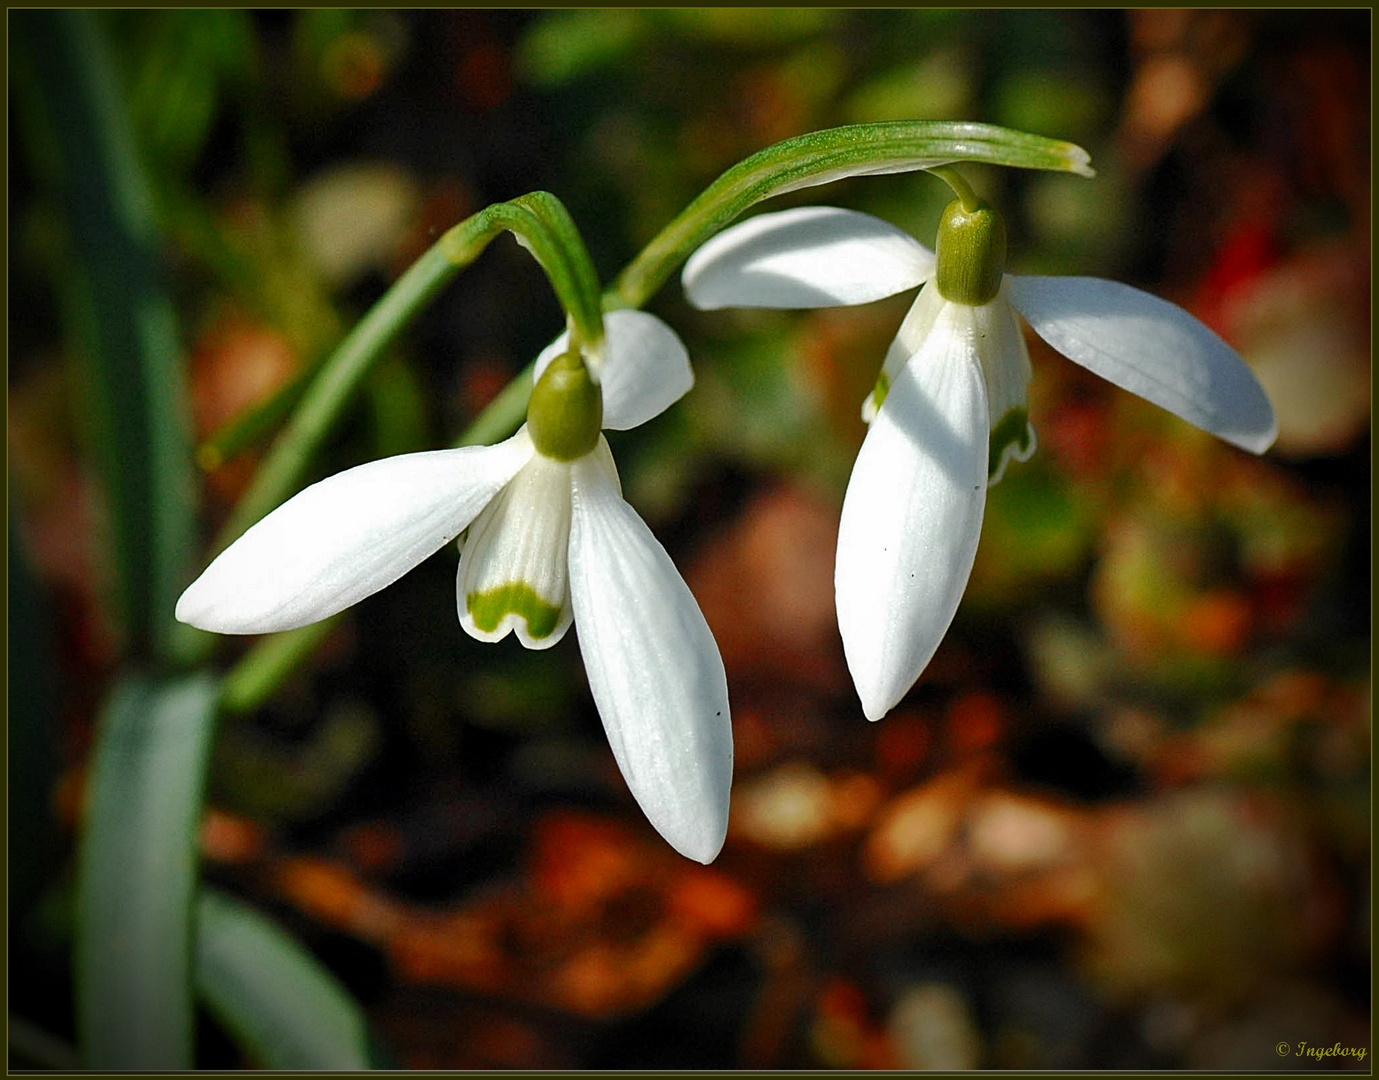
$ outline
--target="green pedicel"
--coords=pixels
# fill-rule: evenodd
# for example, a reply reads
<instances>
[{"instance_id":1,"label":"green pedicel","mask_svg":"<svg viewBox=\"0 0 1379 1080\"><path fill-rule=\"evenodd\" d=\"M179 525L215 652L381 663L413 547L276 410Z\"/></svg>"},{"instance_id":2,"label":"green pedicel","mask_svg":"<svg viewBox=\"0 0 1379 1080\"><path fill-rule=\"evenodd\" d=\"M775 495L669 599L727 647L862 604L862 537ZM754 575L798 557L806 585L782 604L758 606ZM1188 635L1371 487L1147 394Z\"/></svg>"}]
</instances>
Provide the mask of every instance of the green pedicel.
<instances>
[{"instance_id":1,"label":"green pedicel","mask_svg":"<svg viewBox=\"0 0 1379 1080\"><path fill-rule=\"evenodd\" d=\"M528 406L528 431L537 451L547 457L561 461L574 461L592 452L597 445L602 426L602 395L577 352L570 351L553 360L534 386Z\"/></svg>"},{"instance_id":2,"label":"green pedicel","mask_svg":"<svg viewBox=\"0 0 1379 1080\"><path fill-rule=\"evenodd\" d=\"M493 633L507 614L516 614L525 620L528 636L537 640L550 636L558 625L561 614L561 607L546 602L526 583L519 582L502 585L482 592L466 594L466 607L476 627L487 633Z\"/></svg>"}]
</instances>

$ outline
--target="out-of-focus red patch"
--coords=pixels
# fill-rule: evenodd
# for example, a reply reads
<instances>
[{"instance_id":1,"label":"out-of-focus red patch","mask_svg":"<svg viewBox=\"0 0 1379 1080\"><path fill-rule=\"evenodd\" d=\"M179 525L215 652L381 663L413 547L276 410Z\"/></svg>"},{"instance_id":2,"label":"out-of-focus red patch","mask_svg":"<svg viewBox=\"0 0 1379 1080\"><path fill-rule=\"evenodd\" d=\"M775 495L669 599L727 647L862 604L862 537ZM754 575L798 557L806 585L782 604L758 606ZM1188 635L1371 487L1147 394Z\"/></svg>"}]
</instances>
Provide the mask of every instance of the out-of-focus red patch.
<instances>
[{"instance_id":1,"label":"out-of-focus red patch","mask_svg":"<svg viewBox=\"0 0 1379 1080\"><path fill-rule=\"evenodd\" d=\"M456 85L464 101L479 110L484 111L497 107L509 98L512 88L511 66L507 55L497 43L484 42L464 53L457 62L455 73Z\"/></svg>"},{"instance_id":2,"label":"out-of-focus red patch","mask_svg":"<svg viewBox=\"0 0 1379 1080\"><path fill-rule=\"evenodd\" d=\"M688 870L672 885L668 902L669 910L703 932L715 937L734 937L746 933L752 926L758 914L757 898L753 893L726 875L706 868L702 870Z\"/></svg>"},{"instance_id":3,"label":"out-of-focus red patch","mask_svg":"<svg viewBox=\"0 0 1379 1080\"><path fill-rule=\"evenodd\" d=\"M634 845L629 830L619 822L563 813L544 817L537 826L531 862L531 883L536 896L573 914L588 912L627 886L635 877Z\"/></svg>"},{"instance_id":4,"label":"out-of-focus red patch","mask_svg":"<svg viewBox=\"0 0 1379 1080\"><path fill-rule=\"evenodd\" d=\"M202 820L200 841L202 854L208 861L233 864L250 862L262 857L265 850L265 840L262 828L254 821L209 807Z\"/></svg>"},{"instance_id":5,"label":"out-of-focus red patch","mask_svg":"<svg viewBox=\"0 0 1379 1080\"><path fill-rule=\"evenodd\" d=\"M405 843L401 834L397 829L382 823L372 823L351 828L342 838L342 843L351 861L363 871L376 873L389 870L399 865L404 853Z\"/></svg>"},{"instance_id":6,"label":"out-of-focus red patch","mask_svg":"<svg viewBox=\"0 0 1379 1080\"><path fill-rule=\"evenodd\" d=\"M1001 739L1007 722L1005 708L995 696L984 692L971 692L957 699L948 709L945 720L948 743L955 757L962 758L990 749Z\"/></svg>"},{"instance_id":7,"label":"out-of-focus red patch","mask_svg":"<svg viewBox=\"0 0 1379 1080\"><path fill-rule=\"evenodd\" d=\"M297 371L299 360L296 350L286 336L273 328L237 311L226 311L220 315L193 345L190 362L191 398L198 437L204 438L252 407L261 403L288 382Z\"/></svg>"},{"instance_id":8,"label":"out-of-focus red patch","mask_svg":"<svg viewBox=\"0 0 1379 1080\"><path fill-rule=\"evenodd\" d=\"M324 860L308 857L285 859L277 868L274 877L279 893L291 903L328 926L349 932L369 941L378 942L391 937L399 924L400 912L394 902L372 891L350 871Z\"/></svg>"},{"instance_id":9,"label":"out-of-focus red patch","mask_svg":"<svg viewBox=\"0 0 1379 1080\"><path fill-rule=\"evenodd\" d=\"M1250 602L1237 592L1222 589L1213 591L1191 599L1183 615L1182 631L1184 643L1189 647L1212 655L1229 656L1241 651L1248 638L1253 620Z\"/></svg>"},{"instance_id":10,"label":"out-of-focus red patch","mask_svg":"<svg viewBox=\"0 0 1379 1080\"><path fill-rule=\"evenodd\" d=\"M875 752L876 767L882 778L892 783L906 780L913 776L928 755L933 739L930 722L921 714L912 712L897 712L888 716L883 724L877 725Z\"/></svg>"},{"instance_id":11,"label":"out-of-focus red patch","mask_svg":"<svg viewBox=\"0 0 1379 1080\"><path fill-rule=\"evenodd\" d=\"M798 685L838 692L847 684L837 628L832 582L838 511L805 489L787 486L759 494L728 529L710 541L705 551L690 565L685 576L718 643L729 677L745 673L776 679L785 677Z\"/></svg>"},{"instance_id":12,"label":"out-of-focus red patch","mask_svg":"<svg viewBox=\"0 0 1379 1080\"><path fill-rule=\"evenodd\" d=\"M501 357L481 353L467 358L461 376L460 390L461 404L466 415L476 416L495 399L514 377L510 367Z\"/></svg>"}]
</instances>

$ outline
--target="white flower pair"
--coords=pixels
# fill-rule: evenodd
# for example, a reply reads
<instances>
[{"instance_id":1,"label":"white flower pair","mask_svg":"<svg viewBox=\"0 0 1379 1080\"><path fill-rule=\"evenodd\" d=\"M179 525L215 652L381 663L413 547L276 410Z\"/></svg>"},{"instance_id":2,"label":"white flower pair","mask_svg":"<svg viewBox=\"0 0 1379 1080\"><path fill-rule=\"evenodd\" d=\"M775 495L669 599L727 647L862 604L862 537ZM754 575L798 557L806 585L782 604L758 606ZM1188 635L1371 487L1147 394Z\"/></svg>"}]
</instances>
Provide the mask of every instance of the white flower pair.
<instances>
[{"instance_id":1,"label":"white flower pair","mask_svg":"<svg viewBox=\"0 0 1379 1080\"><path fill-rule=\"evenodd\" d=\"M548 648L576 622L590 685L619 767L649 820L680 853L705 863L714 859L725 838L732 771L732 740L724 667L702 613L664 550L624 499L601 427L624 430L651 419L684 394L694 381L684 346L666 325L644 312L608 312L604 356L570 357L565 335L540 355L529 423L500 445L405 455L359 466L309 487L246 532L182 595L175 614L184 622L221 633L259 633L303 626L338 612L389 584L466 530L457 578L459 621L474 637L494 642L513 630L528 648ZM955 614L974 560L987 492L1011 457L1024 461L1035 447L1025 408L1030 363L1015 311L1057 350L1117 384L1246 449L1262 453L1276 434L1272 408L1240 357L1198 321L1165 301L1108 280L1004 276L1004 233L996 216L945 215L936 256L892 225L853 211L816 207L759 216L716 236L691 257L682 276L688 298L702 308L749 306L793 308L865 303L924 284L896 337L863 415L871 423L844 499L835 576L838 617L848 662L867 718L878 720L902 698L927 665ZM537 399L567 375L600 384L577 401L575 435L539 431Z\"/></svg>"}]
</instances>

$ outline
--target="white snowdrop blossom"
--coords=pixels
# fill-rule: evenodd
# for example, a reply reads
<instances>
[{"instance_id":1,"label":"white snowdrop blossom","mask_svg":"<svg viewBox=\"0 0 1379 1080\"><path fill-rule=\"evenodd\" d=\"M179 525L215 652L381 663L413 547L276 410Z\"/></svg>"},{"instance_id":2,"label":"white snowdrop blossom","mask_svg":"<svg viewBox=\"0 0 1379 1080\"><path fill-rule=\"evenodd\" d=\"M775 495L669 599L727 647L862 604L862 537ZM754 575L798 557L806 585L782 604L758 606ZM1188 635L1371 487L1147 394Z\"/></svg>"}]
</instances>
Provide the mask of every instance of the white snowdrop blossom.
<instances>
[{"instance_id":1,"label":"white snowdrop blossom","mask_svg":"<svg viewBox=\"0 0 1379 1080\"><path fill-rule=\"evenodd\" d=\"M704 863L714 860L726 834L733 751L725 671L715 642L694 598L661 545L625 499L602 428L629 429L659 414L690 389L694 380L685 346L664 322L640 311L607 312L602 356L576 357L563 334L538 357L528 421L514 436L497 445L406 454L361 465L315 483L265 517L222 553L182 595L175 611L179 620L218 633L252 634L292 629L326 618L387 586L450 541L462 537L456 598L461 625L475 638L494 642L513 632L530 649L550 648L575 623L589 683L618 765L648 819L680 853Z\"/></svg>"},{"instance_id":2,"label":"white snowdrop blossom","mask_svg":"<svg viewBox=\"0 0 1379 1080\"><path fill-rule=\"evenodd\" d=\"M843 500L835 569L836 606L846 657L867 718L877 721L899 702L927 666L952 621L974 563L988 486L998 481L1010 459L1026 460L1036 447L1026 408L1030 361L1016 312L1053 348L1085 368L1243 449L1262 454L1278 430L1269 400L1241 358L1205 325L1169 302L1122 284L1097 278L1005 275L1004 228L993 209L954 201L944 213L935 254L889 223L864 214L830 207L810 207L760 215L715 236L689 259L682 274L686 296L698 307L804 308L868 303L923 285L891 346L862 415L870 424Z\"/></svg>"}]
</instances>

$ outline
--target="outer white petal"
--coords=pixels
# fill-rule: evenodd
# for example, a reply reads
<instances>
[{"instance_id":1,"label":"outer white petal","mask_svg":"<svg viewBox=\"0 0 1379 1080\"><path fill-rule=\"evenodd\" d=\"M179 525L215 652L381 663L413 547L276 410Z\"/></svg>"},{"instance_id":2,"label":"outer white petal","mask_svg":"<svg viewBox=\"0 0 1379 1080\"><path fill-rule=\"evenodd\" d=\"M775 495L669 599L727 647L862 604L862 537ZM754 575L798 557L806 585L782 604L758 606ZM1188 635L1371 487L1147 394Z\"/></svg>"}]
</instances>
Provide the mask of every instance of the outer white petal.
<instances>
[{"instance_id":1,"label":"outer white petal","mask_svg":"<svg viewBox=\"0 0 1379 1080\"><path fill-rule=\"evenodd\" d=\"M591 688L616 760L633 794L655 828L679 853L706 864L716 857L726 834L733 760L732 737L725 673L718 648L695 600L663 548L617 490L604 465L591 456L573 464L570 584L577 630Z\"/></svg>"},{"instance_id":2,"label":"outer white petal","mask_svg":"<svg viewBox=\"0 0 1379 1080\"><path fill-rule=\"evenodd\" d=\"M1267 450L1278 434L1274 412L1262 388L1238 354L1206 326L1174 304L1120 283L1094 278L1066 277L1020 277L1008 275L1004 283L1011 301L1040 336L1060 352L1104 378L1172 412L1196 426L1257 454Z\"/></svg>"},{"instance_id":3,"label":"outer white petal","mask_svg":"<svg viewBox=\"0 0 1379 1080\"><path fill-rule=\"evenodd\" d=\"M868 425L872 422L892 383L923 345L940 313L948 303L931 284L920 291L889 347L875 386L862 405L862 418Z\"/></svg>"},{"instance_id":4,"label":"outer white petal","mask_svg":"<svg viewBox=\"0 0 1379 1080\"><path fill-rule=\"evenodd\" d=\"M837 208L813 206L759 215L716 235L691 255L681 277L687 298L697 307L708 309L734 307L804 308L859 304L877 300L918 286L933 274L935 255L902 230L870 215Z\"/></svg>"},{"instance_id":5,"label":"outer white petal","mask_svg":"<svg viewBox=\"0 0 1379 1080\"><path fill-rule=\"evenodd\" d=\"M324 619L388 585L458 535L534 453L525 429L498 445L402 455L358 466L308 487L260 521L220 555L182 595L176 607L176 618L200 628L223 633L258 633L291 629Z\"/></svg>"},{"instance_id":6,"label":"outer white petal","mask_svg":"<svg viewBox=\"0 0 1379 1080\"><path fill-rule=\"evenodd\" d=\"M979 537L986 495L989 424L984 381L971 328L970 308L947 304L920 351L894 380L858 454L842 507L835 571L836 601L845 654L867 718L877 721L903 697L925 668L950 625L969 577Z\"/></svg>"},{"instance_id":7,"label":"outer white petal","mask_svg":"<svg viewBox=\"0 0 1379 1080\"><path fill-rule=\"evenodd\" d=\"M604 356L599 375L603 396L603 425L606 429L625 430L639 425L658 415L691 389L694 381L688 353L682 341L668 325L651 314L634 310L616 310L604 314L605 339ZM567 330L538 355L533 378L538 380L548 365L568 348L569 335Z\"/></svg>"}]
</instances>

